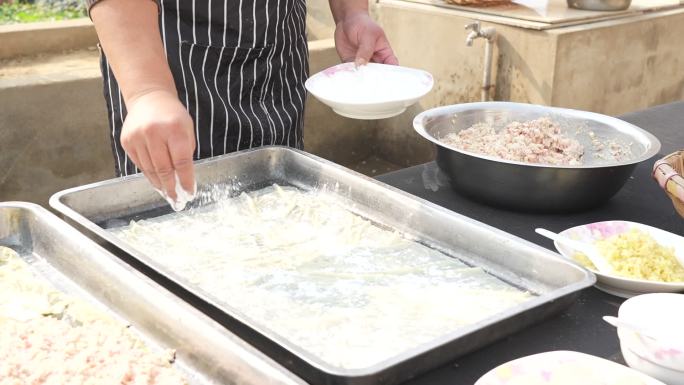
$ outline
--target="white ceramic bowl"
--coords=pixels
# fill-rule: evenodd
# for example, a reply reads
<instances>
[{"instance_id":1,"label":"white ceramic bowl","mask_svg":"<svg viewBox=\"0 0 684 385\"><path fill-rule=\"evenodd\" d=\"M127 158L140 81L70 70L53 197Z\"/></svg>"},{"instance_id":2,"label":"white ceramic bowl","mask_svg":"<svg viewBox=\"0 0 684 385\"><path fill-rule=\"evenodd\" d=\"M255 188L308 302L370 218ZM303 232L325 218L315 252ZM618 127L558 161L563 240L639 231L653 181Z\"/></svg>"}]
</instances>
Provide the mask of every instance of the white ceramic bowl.
<instances>
[{"instance_id":1,"label":"white ceramic bowl","mask_svg":"<svg viewBox=\"0 0 684 385\"><path fill-rule=\"evenodd\" d=\"M425 95L432 89L434 81L432 76L428 72L412 68L372 63L358 68L354 63L342 63L315 74L306 81L305 86L310 93L337 113L343 116L358 119L383 119L399 115Z\"/></svg>"},{"instance_id":2,"label":"white ceramic bowl","mask_svg":"<svg viewBox=\"0 0 684 385\"><path fill-rule=\"evenodd\" d=\"M664 382L668 385L684 385L684 371L673 370L667 367L664 367L637 355L633 351L622 346L621 348L623 356L628 365L633 368L654 378L656 378Z\"/></svg>"},{"instance_id":3,"label":"white ceramic bowl","mask_svg":"<svg viewBox=\"0 0 684 385\"><path fill-rule=\"evenodd\" d=\"M618 328L618 334L620 341L622 354L629 366L671 385L684 385L684 294L660 293L658 294L648 294L634 297L624 302L619 309L618 318L656 332L663 335L656 340L641 335L628 329Z\"/></svg>"},{"instance_id":4,"label":"white ceramic bowl","mask_svg":"<svg viewBox=\"0 0 684 385\"><path fill-rule=\"evenodd\" d=\"M597 357L581 353L569 351L553 351L520 358L501 365L487 373L478 380L474 385L566 385L570 384L583 385L665 385L659 381L622 365Z\"/></svg>"},{"instance_id":5,"label":"white ceramic bowl","mask_svg":"<svg viewBox=\"0 0 684 385\"><path fill-rule=\"evenodd\" d=\"M684 266L684 238L669 232L649 226L629 221L604 221L578 226L565 230L559 234L570 238L579 240L587 243L591 243L597 240L627 231L632 228L636 228L650 234L661 245L675 248L675 254L680 263ZM684 291L684 282L661 282L627 278L611 274L604 274L589 268L597 277L596 287L601 290L620 297L627 298L646 293L658 293L667 292L672 293ZM575 261L573 257L575 253L572 249L555 241L554 245L559 253L566 258Z\"/></svg>"},{"instance_id":6,"label":"white ceramic bowl","mask_svg":"<svg viewBox=\"0 0 684 385\"><path fill-rule=\"evenodd\" d=\"M671 385L684 385L684 294L659 293L655 294L645 294L629 299L622 304L618 313L618 317L627 322L638 325L654 333L658 333L658 340L647 337L628 329L618 327L618 333L622 355L629 366Z\"/></svg>"}]
</instances>

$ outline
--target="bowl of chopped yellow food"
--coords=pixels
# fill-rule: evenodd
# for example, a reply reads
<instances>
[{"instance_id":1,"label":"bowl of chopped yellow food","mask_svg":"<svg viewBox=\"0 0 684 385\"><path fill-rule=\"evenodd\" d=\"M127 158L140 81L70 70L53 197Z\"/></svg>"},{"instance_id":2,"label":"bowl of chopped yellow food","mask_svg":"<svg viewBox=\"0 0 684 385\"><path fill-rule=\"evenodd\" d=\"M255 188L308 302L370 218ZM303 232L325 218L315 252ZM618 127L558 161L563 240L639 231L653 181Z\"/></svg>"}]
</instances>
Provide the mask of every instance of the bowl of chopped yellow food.
<instances>
[{"instance_id":1,"label":"bowl of chopped yellow food","mask_svg":"<svg viewBox=\"0 0 684 385\"><path fill-rule=\"evenodd\" d=\"M577 226L564 231L559 234L583 242L593 244L602 256L613 268L613 274L606 274L599 272L587 257L564 245L556 242L555 246L561 255L582 265L594 273L597 277L596 287L611 294L625 298L647 293L680 292L684 291L684 237L653 227L629 221L606 221Z\"/></svg>"}]
</instances>

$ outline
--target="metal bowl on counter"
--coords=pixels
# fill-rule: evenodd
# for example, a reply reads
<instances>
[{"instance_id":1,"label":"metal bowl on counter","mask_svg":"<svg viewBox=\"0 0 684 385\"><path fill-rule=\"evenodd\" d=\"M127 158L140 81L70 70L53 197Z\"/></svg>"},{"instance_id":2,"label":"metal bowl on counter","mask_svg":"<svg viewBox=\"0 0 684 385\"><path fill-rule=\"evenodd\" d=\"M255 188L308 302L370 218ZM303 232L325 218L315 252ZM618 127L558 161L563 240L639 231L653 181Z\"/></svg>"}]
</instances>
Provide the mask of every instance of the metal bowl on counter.
<instances>
[{"instance_id":1,"label":"metal bowl on counter","mask_svg":"<svg viewBox=\"0 0 684 385\"><path fill-rule=\"evenodd\" d=\"M464 195L487 204L523 211L542 212L571 212L592 208L604 203L619 191L631 175L637 164L657 155L661 144L655 136L629 123L609 116L583 111L508 102L482 102L447 106L428 110L416 116L413 123L416 132L437 146L437 165L448 177L453 188ZM552 165L518 162L461 150L442 142L443 137L451 133L457 133L476 124L483 123L499 129L512 122L525 122L546 116L560 126L564 135L576 139L585 149L582 164L576 166ZM595 146L596 140L604 140L625 147L625 154L620 160L606 159Z\"/></svg>"},{"instance_id":2,"label":"metal bowl on counter","mask_svg":"<svg viewBox=\"0 0 684 385\"><path fill-rule=\"evenodd\" d=\"M631 0L567 0L568 7L582 10L601 11L619 11L628 9L631 4Z\"/></svg>"}]
</instances>

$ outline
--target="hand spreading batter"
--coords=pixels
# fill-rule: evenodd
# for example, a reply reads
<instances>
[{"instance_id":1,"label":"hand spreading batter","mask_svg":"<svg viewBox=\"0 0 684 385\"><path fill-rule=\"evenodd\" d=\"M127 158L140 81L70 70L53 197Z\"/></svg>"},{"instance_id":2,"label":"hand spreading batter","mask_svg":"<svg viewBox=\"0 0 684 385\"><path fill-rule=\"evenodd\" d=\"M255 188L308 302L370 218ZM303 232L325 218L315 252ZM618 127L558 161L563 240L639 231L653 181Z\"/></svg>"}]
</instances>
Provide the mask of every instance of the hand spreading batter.
<instances>
[{"instance_id":1,"label":"hand spreading batter","mask_svg":"<svg viewBox=\"0 0 684 385\"><path fill-rule=\"evenodd\" d=\"M156 191L167 201L174 211L178 212L183 210L187 205L190 202L195 198L197 190L197 186L196 181L194 182L193 191L192 193L186 191L182 186L180 182L179 177L177 173L175 173L175 198L173 198L163 191L159 189L155 188Z\"/></svg>"}]
</instances>

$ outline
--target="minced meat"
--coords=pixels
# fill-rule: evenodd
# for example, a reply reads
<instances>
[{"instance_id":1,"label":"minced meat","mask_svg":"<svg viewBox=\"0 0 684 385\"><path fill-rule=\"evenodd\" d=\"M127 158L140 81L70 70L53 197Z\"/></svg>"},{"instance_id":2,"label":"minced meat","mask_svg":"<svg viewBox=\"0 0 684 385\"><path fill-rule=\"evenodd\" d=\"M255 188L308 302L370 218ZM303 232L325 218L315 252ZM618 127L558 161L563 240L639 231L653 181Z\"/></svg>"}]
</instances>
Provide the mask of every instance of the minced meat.
<instances>
[{"instance_id":1,"label":"minced meat","mask_svg":"<svg viewBox=\"0 0 684 385\"><path fill-rule=\"evenodd\" d=\"M47 282L34 275L27 264L13 250L0 246L0 385L186 385L182 375L173 367L174 351L153 351L128 327L88 303L59 292Z\"/></svg>"},{"instance_id":2,"label":"minced meat","mask_svg":"<svg viewBox=\"0 0 684 385\"><path fill-rule=\"evenodd\" d=\"M558 125L549 118L540 118L525 122L511 122L499 131L490 125L483 123L476 124L457 133L451 133L441 139L443 143L466 151L513 161L542 164L574 166L581 165L584 152L584 148L577 140L564 135Z\"/></svg>"}]
</instances>

